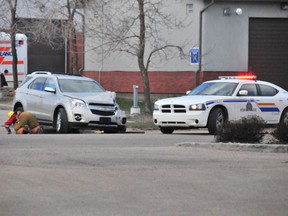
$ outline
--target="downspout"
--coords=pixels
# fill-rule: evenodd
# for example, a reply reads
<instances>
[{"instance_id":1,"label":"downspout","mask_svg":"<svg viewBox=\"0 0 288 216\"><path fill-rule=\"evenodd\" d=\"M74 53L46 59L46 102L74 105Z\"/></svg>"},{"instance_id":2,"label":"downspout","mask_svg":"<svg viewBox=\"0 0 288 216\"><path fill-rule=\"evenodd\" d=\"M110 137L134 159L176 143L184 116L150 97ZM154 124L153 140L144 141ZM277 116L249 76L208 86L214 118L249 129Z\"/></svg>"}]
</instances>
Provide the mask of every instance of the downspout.
<instances>
[{"instance_id":1,"label":"downspout","mask_svg":"<svg viewBox=\"0 0 288 216\"><path fill-rule=\"evenodd\" d=\"M82 18L83 18L82 34L82 66L79 70L79 73L81 76L83 72L85 67L85 30L86 32L85 27L85 17L84 14Z\"/></svg>"},{"instance_id":2,"label":"downspout","mask_svg":"<svg viewBox=\"0 0 288 216\"><path fill-rule=\"evenodd\" d=\"M203 14L208 8L214 4L214 0L211 0L211 1L205 8L200 11L200 17L199 34L199 58L198 71L196 71L195 76L195 87L198 86L199 82L198 84L198 72L199 74L202 70L202 26Z\"/></svg>"},{"instance_id":3,"label":"downspout","mask_svg":"<svg viewBox=\"0 0 288 216\"><path fill-rule=\"evenodd\" d=\"M84 69L85 53L85 17L84 13L82 13L76 10L76 13L79 14L82 18L82 66L79 70L79 73L81 76Z\"/></svg>"}]
</instances>

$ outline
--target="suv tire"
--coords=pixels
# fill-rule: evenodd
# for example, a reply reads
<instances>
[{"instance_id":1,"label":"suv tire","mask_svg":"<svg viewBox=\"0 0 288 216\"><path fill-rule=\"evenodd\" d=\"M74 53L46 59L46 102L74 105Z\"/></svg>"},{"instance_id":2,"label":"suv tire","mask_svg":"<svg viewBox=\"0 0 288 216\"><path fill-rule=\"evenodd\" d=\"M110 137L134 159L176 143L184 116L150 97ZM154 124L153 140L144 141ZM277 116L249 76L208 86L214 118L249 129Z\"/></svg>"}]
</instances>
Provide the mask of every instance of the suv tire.
<instances>
[{"instance_id":1,"label":"suv tire","mask_svg":"<svg viewBox=\"0 0 288 216\"><path fill-rule=\"evenodd\" d=\"M69 131L68 120L66 112L64 108L60 108L57 113L56 116L55 122L56 132L59 133L68 133Z\"/></svg>"}]
</instances>

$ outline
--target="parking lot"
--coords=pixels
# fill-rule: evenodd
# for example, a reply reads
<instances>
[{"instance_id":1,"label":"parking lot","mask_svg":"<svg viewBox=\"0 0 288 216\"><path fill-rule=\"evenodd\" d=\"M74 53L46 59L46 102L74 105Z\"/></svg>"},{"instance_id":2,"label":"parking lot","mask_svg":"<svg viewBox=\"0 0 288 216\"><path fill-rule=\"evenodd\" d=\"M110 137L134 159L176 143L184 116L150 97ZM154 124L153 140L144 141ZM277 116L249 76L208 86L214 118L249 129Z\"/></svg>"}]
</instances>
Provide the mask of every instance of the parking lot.
<instances>
[{"instance_id":1,"label":"parking lot","mask_svg":"<svg viewBox=\"0 0 288 216\"><path fill-rule=\"evenodd\" d=\"M209 139L214 137L206 134L199 135L190 133L166 135L151 132L143 134L72 134L8 135L1 135L0 146L0 191L0 215L6 216L57 215L65 216L119 215L169 215L233 216L268 216L273 215L286 216L288 209L287 191L288 187L287 155L283 153L271 153L259 151L229 151L225 149L203 148L204 143L194 146L180 145L184 143L193 142L202 138Z\"/></svg>"}]
</instances>

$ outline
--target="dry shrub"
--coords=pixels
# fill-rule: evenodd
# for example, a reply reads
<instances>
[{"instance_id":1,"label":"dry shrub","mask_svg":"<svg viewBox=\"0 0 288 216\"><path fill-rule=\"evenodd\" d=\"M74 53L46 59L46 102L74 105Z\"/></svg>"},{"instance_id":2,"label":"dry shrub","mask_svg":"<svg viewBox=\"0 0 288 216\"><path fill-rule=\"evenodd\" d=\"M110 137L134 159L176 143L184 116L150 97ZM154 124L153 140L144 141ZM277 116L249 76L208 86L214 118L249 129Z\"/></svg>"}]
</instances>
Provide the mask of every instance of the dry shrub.
<instances>
[{"instance_id":1,"label":"dry shrub","mask_svg":"<svg viewBox=\"0 0 288 216\"><path fill-rule=\"evenodd\" d=\"M216 142L231 142L250 143L260 143L260 142L264 135L265 135L264 130L266 126L265 121L261 118L257 116L253 115L254 116L250 116L242 118L238 121L229 122L225 123L221 129L216 132L215 138Z\"/></svg>"}]
</instances>

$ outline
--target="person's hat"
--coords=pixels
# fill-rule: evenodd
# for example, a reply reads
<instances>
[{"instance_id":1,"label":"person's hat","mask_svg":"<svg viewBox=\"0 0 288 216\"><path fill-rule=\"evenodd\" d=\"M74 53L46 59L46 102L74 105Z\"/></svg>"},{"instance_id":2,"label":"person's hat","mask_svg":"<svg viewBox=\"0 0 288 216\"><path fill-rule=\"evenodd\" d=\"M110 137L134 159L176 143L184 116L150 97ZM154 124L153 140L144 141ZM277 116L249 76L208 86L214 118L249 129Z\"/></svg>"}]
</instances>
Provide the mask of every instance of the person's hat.
<instances>
[{"instance_id":1,"label":"person's hat","mask_svg":"<svg viewBox=\"0 0 288 216\"><path fill-rule=\"evenodd\" d=\"M9 111L8 114L9 119L14 113L13 111Z\"/></svg>"}]
</instances>

